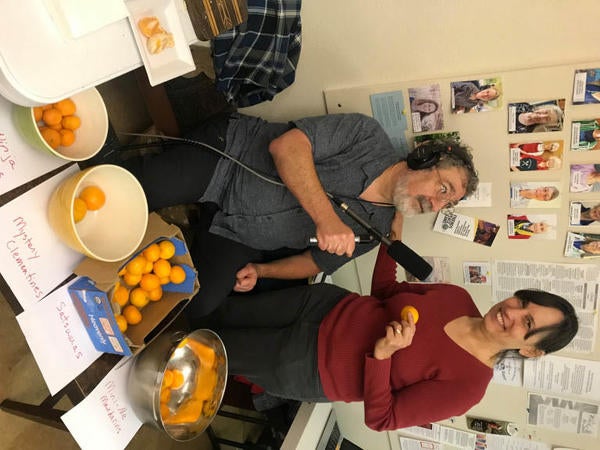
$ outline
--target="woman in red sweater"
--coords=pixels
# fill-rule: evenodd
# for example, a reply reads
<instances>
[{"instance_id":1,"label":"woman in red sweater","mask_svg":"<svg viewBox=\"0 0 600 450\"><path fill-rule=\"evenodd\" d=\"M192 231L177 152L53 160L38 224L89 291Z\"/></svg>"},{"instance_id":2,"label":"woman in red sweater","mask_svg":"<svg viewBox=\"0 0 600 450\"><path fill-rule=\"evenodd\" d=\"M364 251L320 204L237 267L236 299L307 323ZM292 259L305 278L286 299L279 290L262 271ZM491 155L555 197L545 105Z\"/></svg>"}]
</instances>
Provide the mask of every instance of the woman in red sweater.
<instances>
[{"instance_id":1,"label":"woman in red sweater","mask_svg":"<svg viewBox=\"0 0 600 450\"><path fill-rule=\"evenodd\" d=\"M450 284L413 284L396 282L396 264L381 246L373 277L371 295L361 296L333 285L319 284L257 294L232 296L216 314L216 329L226 346L230 374L242 375L274 396L305 401L364 401L366 425L376 430L390 430L441 420L464 413L481 400L492 377L494 363L509 350L516 350L524 357L534 357L558 350L568 344L577 332L578 324L573 306L563 298L543 291L521 290L512 297L496 304L482 317L472 299L464 289ZM413 305L419 312L418 327L410 314L407 320L400 320L400 310L407 305Z\"/></svg>"}]
</instances>

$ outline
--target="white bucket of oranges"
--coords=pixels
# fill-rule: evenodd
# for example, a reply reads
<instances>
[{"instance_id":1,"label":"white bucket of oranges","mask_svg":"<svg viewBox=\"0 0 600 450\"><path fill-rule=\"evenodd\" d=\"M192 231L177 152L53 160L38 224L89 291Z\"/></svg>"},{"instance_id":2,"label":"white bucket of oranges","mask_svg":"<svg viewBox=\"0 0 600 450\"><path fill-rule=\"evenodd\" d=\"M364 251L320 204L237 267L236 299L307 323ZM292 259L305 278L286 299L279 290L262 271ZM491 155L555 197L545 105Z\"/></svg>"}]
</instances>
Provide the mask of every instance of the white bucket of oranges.
<instances>
[{"instance_id":1,"label":"white bucket of oranges","mask_svg":"<svg viewBox=\"0 0 600 450\"><path fill-rule=\"evenodd\" d=\"M108 131L108 117L104 101L95 87L54 103L36 107L13 106L13 119L17 128L26 141L35 148L69 161L81 161L89 159L99 152L105 143Z\"/></svg>"},{"instance_id":2,"label":"white bucket of oranges","mask_svg":"<svg viewBox=\"0 0 600 450\"><path fill-rule=\"evenodd\" d=\"M140 244L145 234L148 220L147 201L141 185L131 173L121 167L113 165L97 165L89 168L75 174L64 180L51 195L48 208L48 217L50 225L65 244L90 257L101 261L112 262L123 260L133 254Z\"/></svg>"}]
</instances>

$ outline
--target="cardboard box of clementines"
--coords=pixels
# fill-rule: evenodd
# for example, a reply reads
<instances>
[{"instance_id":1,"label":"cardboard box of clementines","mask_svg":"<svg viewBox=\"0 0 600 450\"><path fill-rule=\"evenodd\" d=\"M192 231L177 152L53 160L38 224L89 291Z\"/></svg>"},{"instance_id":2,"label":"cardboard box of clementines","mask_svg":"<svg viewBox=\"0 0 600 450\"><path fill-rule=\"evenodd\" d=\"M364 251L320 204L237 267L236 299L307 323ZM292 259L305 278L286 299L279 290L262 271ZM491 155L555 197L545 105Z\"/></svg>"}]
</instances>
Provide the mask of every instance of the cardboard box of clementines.
<instances>
[{"instance_id":1,"label":"cardboard box of clementines","mask_svg":"<svg viewBox=\"0 0 600 450\"><path fill-rule=\"evenodd\" d=\"M84 324L96 348L101 351L126 355L137 353L173 321L199 289L198 277L181 231L178 227L167 223L157 213L150 213L145 235L137 250L128 258L121 261L109 263L87 258L75 268L74 273L82 277L70 286L69 293ZM162 286L163 292L162 298L157 301L151 301L141 309L142 319L140 323L128 326L124 335L119 330L113 314L120 312L119 306L110 300L117 284L122 282L119 274L129 261L139 254L151 244L167 239L175 245L175 254L169 261L174 265L179 265L184 269L186 276L181 284L168 283Z\"/></svg>"}]
</instances>

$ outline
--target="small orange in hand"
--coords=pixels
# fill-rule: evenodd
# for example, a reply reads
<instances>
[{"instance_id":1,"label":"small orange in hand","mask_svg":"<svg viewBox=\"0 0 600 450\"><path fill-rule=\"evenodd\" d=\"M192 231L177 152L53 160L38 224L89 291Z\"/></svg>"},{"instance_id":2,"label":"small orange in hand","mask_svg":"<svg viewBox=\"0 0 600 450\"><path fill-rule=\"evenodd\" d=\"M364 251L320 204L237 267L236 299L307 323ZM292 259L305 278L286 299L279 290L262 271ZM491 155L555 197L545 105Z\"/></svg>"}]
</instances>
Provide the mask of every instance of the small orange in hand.
<instances>
[{"instance_id":1,"label":"small orange in hand","mask_svg":"<svg viewBox=\"0 0 600 450\"><path fill-rule=\"evenodd\" d=\"M81 125L81 120L78 116L74 115L70 115L62 118L61 125L62 123L62 127L67 129L74 130L78 129Z\"/></svg>"},{"instance_id":2,"label":"small orange in hand","mask_svg":"<svg viewBox=\"0 0 600 450\"><path fill-rule=\"evenodd\" d=\"M46 142L51 148L55 149L59 147L61 142L61 136L58 131L48 127L41 127L40 132L42 136Z\"/></svg>"},{"instance_id":3,"label":"small orange in hand","mask_svg":"<svg viewBox=\"0 0 600 450\"><path fill-rule=\"evenodd\" d=\"M419 314L417 310L414 306L407 305L402 308L400 315L402 320L407 321L409 312L412 316L415 324L416 324L419 318Z\"/></svg>"},{"instance_id":4,"label":"small orange in hand","mask_svg":"<svg viewBox=\"0 0 600 450\"><path fill-rule=\"evenodd\" d=\"M167 260L174 256L175 252L175 248L174 244L170 241L168 240L164 240L158 243L160 250L160 258Z\"/></svg>"},{"instance_id":5,"label":"small orange in hand","mask_svg":"<svg viewBox=\"0 0 600 450\"><path fill-rule=\"evenodd\" d=\"M181 266L175 265L176 266L172 266L169 276L170 281L175 284L180 284L185 281L186 277L186 274L184 270Z\"/></svg>"},{"instance_id":6,"label":"small orange in hand","mask_svg":"<svg viewBox=\"0 0 600 450\"><path fill-rule=\"evenodd\" d=\"M60 111L63 116L68 116L73 115L76 111L76 106L74 102L69 98L62 100L53 104L52 106L56 109Z\"/></svg>"},{"instance_id":7,"label":"small orange in hand","mask_svg":"<svg viewBox=\"0 0 600 450\"><path fill-rule=\"evenodd\" d=\"M141 313L135 306L131 305L127 305L122 311L122 314L125 318L128 324L133 325L140 323L142 319L142 315Z\"/></svg>"},{"instance_id":8,"label":"small orange in hand","mask_svg":"<svg viewBox=\"0 0 600 450\"><path fill-rule=\"evenodd\" d=\"M87 207L85 203L82 199L78 198L74 198L73 209L73 218L75 223L77 223L84 219L84 218L87 213Z\"/></svg>"},{"instance_id":9,"label":"small orange in hand","mask_svg":"<svg viewBox=\"0 0 600 450\"><path fill-rule=\"evenodd\" d=\"M79 197L86 203L88 210L94 211L99 209L105 204L106 198L105 194L99 187L95 186L87 186L80 192Z\"/></svg>"}]
</instances>

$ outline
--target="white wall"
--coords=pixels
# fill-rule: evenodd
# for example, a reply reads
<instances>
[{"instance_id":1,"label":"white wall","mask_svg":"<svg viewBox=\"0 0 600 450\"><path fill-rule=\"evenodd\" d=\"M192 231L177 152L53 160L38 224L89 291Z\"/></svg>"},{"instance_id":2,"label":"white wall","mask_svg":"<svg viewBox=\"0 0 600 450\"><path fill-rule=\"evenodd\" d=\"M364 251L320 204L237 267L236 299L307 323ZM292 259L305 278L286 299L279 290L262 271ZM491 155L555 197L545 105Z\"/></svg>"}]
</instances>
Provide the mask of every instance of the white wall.
<instances>
[{"instance_id":1,"label":"white wall","mask_svg":"<svg viewBox=\"0 0 600 450\"><path fill-rule=\"evenodd\" d=\"M473 74L499 72L564 64L575 64L598 60L600 48L600 4L597 0L502 0L494 2L461 0L304 0L302 7L303 45L295 83L270 102L248 108L244 112L271 120L284 120L326 113L323 91L337 88L394 83L400 81L441 78ZM382 449L383 436L365 428L359 403L346 406L337 404L343 433L367 450ZM358 289L355 267L345 267L336 279L353 289ZM359 264L363 289L367 289L374 255L366 255ZM491 414L496 410L493 402L487 401L477 412ZM580 444L567 442L581 450L592 450L596 445L588 440ZM568 444L555 435L552 444ZM498 412L501 416L505 411L499 408Z\"/></svg>"},{"instance_id":2,"label":"white wall","mask_svg":"<svg viewBox=\"0 0 600 450\"><path fill-rule=\"evenodd\" d=\"M303 37L302 51L294 84L276 96L274 100L243 110L248 113L271 119L284 120L325 113L322 91L327 89L394 82L400 80L423 79L588 61L597 59L600 40L600 6L596 0L501 0L496 2L468 0L304 0L302 5Z\"/></svg>"}]
</instances>

